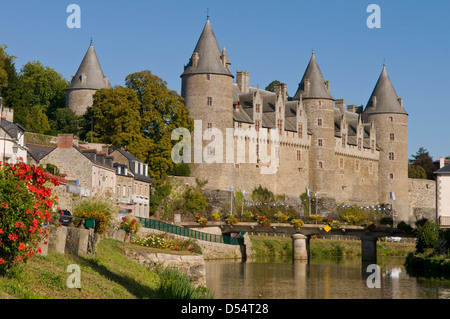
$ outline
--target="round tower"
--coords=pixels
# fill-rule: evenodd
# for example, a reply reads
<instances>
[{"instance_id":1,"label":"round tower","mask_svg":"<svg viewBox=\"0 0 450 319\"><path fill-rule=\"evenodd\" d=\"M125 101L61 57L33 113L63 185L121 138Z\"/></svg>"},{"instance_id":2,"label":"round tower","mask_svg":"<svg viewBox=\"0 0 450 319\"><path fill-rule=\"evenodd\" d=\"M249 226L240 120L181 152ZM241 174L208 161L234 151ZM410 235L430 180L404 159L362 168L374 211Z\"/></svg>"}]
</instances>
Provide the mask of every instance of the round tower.
<instances>
[{"instance_id":1,"label":"round tower","mask_svg":"<svg viewBox=\"0 0 450 319\"><path fill-rule=\"evenodd\" d=\"M335 203L334 185L335 171L335 162L334 158L335 148L334 115L334 100L329 91L329 84L324 79L314 54L313 53L307 68L300 83L297 91L293 99L302 101L308 121L308 130L312 133L309 154L310 166L309 181L310 188L314 194L318 192L318 197L328 202Z\"/></svg>"},{"instance_id":2,"label":"round tower","mask_svg":"<svg viewBox=\"0 0 450 319\"><path fill-rule=\"evenodd\" d=\"M231 186L232 164L226 164L226 128L233 128L233 76L230 71L230 63L225 48L221 51L212 28L208 17L207 21L188 64L185 67L181 77L182 81L181 94L192 118L196 121L201 121L201 126L197 122L192 136L193 150L191 169L192 175L202 179L214 176L214 181L209 178L207 186L222 189L227 189ZM222 156L219 156L219 150L207 145L216 139L204 140L200 145L198 134L212 134L217 130L221 131L223 141ZM216 156L218 161L222 160L222 164L215 161L209 164L207 156ZM197 156L198 152L200 147L202 156Z\"/></svg>"},{"instance_id":3,"label":"round tower","mask_svg":"<svg viewBox=\"0 0 450 319\"><path fill-rule=\"evenodd\" d=\"M105 88L110 88L111 86L106 75L105 77L104 75L91 40L90 45L74 77L72 77L71 82L66 92L66 107L68 107L77 115L82 115L86 112L87 108L91 107L93 103L93 95L98 89Z\"/></svg>"},{"instance_id":4,"label":"round tower","mask_svg":"<svg viewBox=\"0 0 450 319\"><path fill-rule=\"evenodd\" d=\"M377 141L377 145L380 149L379 167L378 171L379 173L378 194L380 203L392 203L394 210L394 220L397 224L400 221L411 222L409 214L408 189L408 115L404 108L402 99L398 98L397 94L387 73L384 65L383 69L365 109L363 113L363 119L367 122L373 122L376 130Z\"/></svg>"}]
</instances>

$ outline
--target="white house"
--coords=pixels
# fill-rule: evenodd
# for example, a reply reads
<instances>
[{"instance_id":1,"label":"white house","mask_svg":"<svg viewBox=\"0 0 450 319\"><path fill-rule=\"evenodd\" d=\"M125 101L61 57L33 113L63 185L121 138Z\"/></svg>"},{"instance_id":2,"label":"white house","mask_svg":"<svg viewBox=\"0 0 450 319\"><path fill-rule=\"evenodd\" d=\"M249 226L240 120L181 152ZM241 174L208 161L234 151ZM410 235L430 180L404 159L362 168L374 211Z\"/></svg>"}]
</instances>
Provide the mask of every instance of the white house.
<instances>
[{"instance_id":1,"label":"white house","mask_svg":"<svg viewBox=\"0 0 450 319\"><path fill-rule=\"evenodd\" d=\"M13 123L13 109L7 108L3 108L2 102L2 98L0 96L0 112L1 116L0 127L0 161L3 163L17 163L20 158L23 162L27 162L27 151L24 145L24 137L25 129L21 126L19 124Z\"/></svg>"},{"instance_id":2,"label":"white house","mask_svg":"<svg viewBox=\"0 0 450 319\"><path fill-rule=\"evenodd\" d=\"M445 163L444 158L440 158L440 169L433 173L436 175L436 201L437 217L442 228L443 227L450 227L450 164L444 165Z\"/></svg>"}]
</instances>

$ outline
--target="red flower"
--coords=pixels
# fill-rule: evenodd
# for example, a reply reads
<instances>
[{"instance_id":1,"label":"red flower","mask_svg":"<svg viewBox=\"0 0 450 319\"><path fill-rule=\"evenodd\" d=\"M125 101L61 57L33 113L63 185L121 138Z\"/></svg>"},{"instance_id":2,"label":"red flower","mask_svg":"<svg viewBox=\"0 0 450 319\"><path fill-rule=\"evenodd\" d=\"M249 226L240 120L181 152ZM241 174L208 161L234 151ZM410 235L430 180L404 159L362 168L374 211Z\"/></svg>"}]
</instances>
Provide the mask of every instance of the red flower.
<instances>
[{"instance_id":1,"label":"red flower","mask_svg":"<svg viewBox=\"0 0 450 319\"><path fill-rule=\"evenodd\" d=\"M42 249L39 247L37 247L37 251L40 255L42 253Z\"/></svg>"},{"instance_id":2,"label":"red flower","mask_svg":"<svg viewBox=\"0 0 450 319\"><path fill-rule=\"evenodd\" d=\"M21 250L25 250L26 248L24 244L22 243L20 243L18 249Z\"/></svg>"}]
</instances>

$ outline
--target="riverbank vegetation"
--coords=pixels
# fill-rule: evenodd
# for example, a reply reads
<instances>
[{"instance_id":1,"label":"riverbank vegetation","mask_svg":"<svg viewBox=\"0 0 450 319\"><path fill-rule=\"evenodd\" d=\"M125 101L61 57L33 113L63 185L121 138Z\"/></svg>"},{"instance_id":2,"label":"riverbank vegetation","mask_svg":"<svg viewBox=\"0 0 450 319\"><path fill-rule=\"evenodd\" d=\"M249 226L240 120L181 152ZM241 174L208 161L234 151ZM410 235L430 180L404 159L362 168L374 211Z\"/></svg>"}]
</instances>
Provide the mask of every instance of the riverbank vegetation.
<instances>
[{"instance_id":1,"label":"riverbank vegetation","mask_svg":"<svg viewBox=\"0 0 450 319\"><path fill-rule=\"evenodd\" d=\"M154 249L110 239L103 239L96 247L96 256L91 258L59 253L49 252L48 256L38 256L30 260L25 264L21 264L11 269L7 277L0 279L0 299L187 299L212 298L211 294L205 287L195 288L183 273L176 270L160 268L152 269L143 266L125 256L125 249ZM80 283L81 288L68 288L67 282L72 273L67 270L69 265L76 265L80 267L81 279Z\"/></svg>"},{"instance_id":2,"label":"riverbank vegetation","mask_svg":"<svg viewBox=\"0 0 450 319\"><path fill-rule=\"evenodd\" d=\"M317 238L312 237L310 241L310 256L313 257L325 256L329 257L342 256L361 256L361 242L358 240L341 240ZM255 257L259 258L267 256L272 257L288 257L292 256L292 239L288 237L272 236L252 235L250 237ZM379 256L406 256L415 250L415 243L409 242L389 242L382 240L377 242L377 252Z\"/></svg>"}]
</instances>

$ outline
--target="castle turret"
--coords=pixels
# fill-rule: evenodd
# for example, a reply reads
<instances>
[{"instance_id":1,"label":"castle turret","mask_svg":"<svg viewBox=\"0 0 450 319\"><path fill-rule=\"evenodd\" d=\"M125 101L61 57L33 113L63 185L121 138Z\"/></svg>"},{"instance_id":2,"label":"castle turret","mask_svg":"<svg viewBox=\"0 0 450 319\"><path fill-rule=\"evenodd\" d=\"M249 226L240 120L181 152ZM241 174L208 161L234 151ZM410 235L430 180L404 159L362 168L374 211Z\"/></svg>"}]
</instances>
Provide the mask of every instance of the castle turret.
<instances>
[{"instance_id":1,"label":"castle turret","mask_svg":"<svg viewBox=\"0 0 450 319\"><path fill-rule=\"evenodd\" d=\"M334 119L334 100L329 91L329 84L324 79L314 54L313 53L306 70L295 94L293 99L302 101L308 119L307 126L312 135L311 145L309 154L310 164L309 185L314 193L319 192L318 197L331 202L335 201L334 194L335 162L334 158L335 144Z\"/></svg>"},{"instance_id":2,"label":"castle turret","mask_svg":"<svg viewBox=\"0 0 450 319\"><path fill-rule=\"evenodd\" d=\"M83 115L86 111L88 107L92 106L93 102L93 95L98 89L111 87L107 77L104 75L91 40L90 45L76 73L72 78L66 93L66 107L69 107L77 115Z\"/></svg>"},{"instance_id":3,"label":"castle turret","mask_svg":"<svg viewBox=\"0 0 450 319\"><path fill-rule=\"evenodd\" d=\"M181 76L182 82L181 94L192 118L202 121L201 133L207 129L212 133L216 128L222 133L224 142L227 128L233 128L233 76L230 71L230 63L226 49L221 50L208 18L192 55ZM205 155L219 155L218 150L212 147L208 148L209 141L203 141L202 150L206 150L200 158L195 154L195 150L198 146L193 136L194 152L192 158L195 164L191 165L192 175L201 178L199 179L215 176L214 181L210 180L207 185L221 189L229 189L230 183L232 164L225 164L225 143L223 143L223 156L220 156L224 163L206 163Z\"/></svg>"},{"instance_id":4,"label":"castle turret","mask_svg":"<svg viewBox=\"0 0 450 319\"><path fill-rule=\"evenodd\" d=\"M370 98L363 113L364 122L373 122L376 129L376 134L377 146L381 149L379 163L379 201L382 203L390 203L392 199L394 206L394 220L397 222L403 220L407 222L409 210L408 197L408 115L404 108L402 99L398 98L397 94L387 73L384 65L382 71Z\"/></svg>"}]
</instances>

